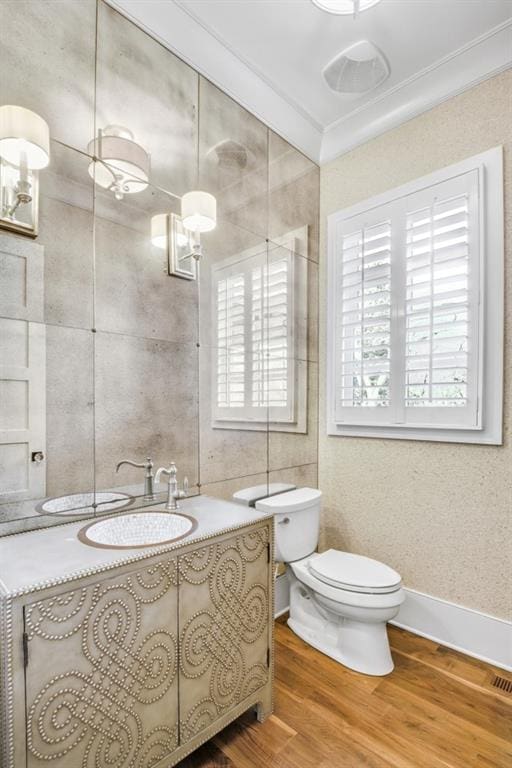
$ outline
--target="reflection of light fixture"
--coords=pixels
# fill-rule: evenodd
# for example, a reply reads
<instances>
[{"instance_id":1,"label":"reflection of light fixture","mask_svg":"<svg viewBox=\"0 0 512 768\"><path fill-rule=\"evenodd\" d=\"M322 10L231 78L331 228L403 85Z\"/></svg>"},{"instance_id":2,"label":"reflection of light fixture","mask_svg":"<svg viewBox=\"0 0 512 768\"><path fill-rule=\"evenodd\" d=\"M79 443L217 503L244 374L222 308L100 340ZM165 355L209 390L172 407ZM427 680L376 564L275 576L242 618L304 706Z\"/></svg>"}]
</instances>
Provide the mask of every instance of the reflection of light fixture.
<instances>
[{"instance_id":1,"label":"reflection of light fixture","mask_svg":"<svg viewBox=\"0 0 512 768\"><path fill-rule=\"evenodd\" d=\"M168 246L169 234L169 214L164 213L154 215L151 220L151 241L154 246L165 250ZM181 248L185 247L190 244L190 239L188 235L179 231L175 233L177 245Z\"/></svg>"},{"instance_id":2,"label":"reflection of light fixture","mask_svg":"<svg viewBox=\"0 0 512 768\"><path fill-rule=\"evenodd\" d=\"M381 0L311 0L315 5L321 9L330 13L340 15L351 15L355 16L377 4Z\"/></svg>"},{"instance_id":3,"label":"reflection of light fixture","mask_svg":"<svg viewBox=\"0 0 512 768\"><path fill-rule=\"evenodd\" d=\"M50 160L50 139L48 126L44 119L32 111L22 107L13 105L4 105L0 107L1 212L2 224L7 228L30 234L35 236L37 227L37 193L31 210L21 216L20 206L27 206L34 200L33 188L37 182L37 171L46 167Z\"/></svg>"},{"instance_id":4,"label":"reflection of light fixture","mask_svg":"<svg viewBox=\"0 0 512 768\"><path fill-rule=\"evenodd\" d=\"M197 261L202 256L201 246L201 233L212 231L216 226L217 215L216 210L217 205L215 197L209 193L199 190L194 190L183 195L181 202L181 218L183 226L190 234L192 254Z\"/></svg>"},{"instance_id":5,"label":"reflection of light fixture","mask_svg":"<svg viewBox=\"0 0 512 768\"><path fill-rule=\"evenodd\" d=\"M151 222L151 241L154 246L163 249L167 248L168 244L168 214L157 214L152 217Z\"/></svg>"},{"instance_id":6,"label":"reflection of light fixture","mask_svg":"<svg viewBox=\"0 0 512 768\"><path fill-rule=\"evenodd\" d=\"M128 129L114 125L109 125L103 130L99 130L97 138L89 142L88 152L94 159L89 166L89 174L98 185L113 192L117 200L122 200L125 194L132 194L142 191L148 187L150 160L148 153L138 144L133 139L133 134Z\"/></svg>"},{"instance_id":7,"label":"reflection of light fixture","mask_svg":"<svg viewBox=\"0 0 512 768\"><path fill-rule=\"evenodd\" d=\"M184 227L191 232L199 233L211 231L216 227L216 200L214 196L209 193L198 190L194 190L183 195L181 203L181 214Z\"/></svg>"},{"instance_id":8,"label":"reflection of light fixture","mask_svg":"<svg viewBox=\"0 0 512 768\"><path fill-rule=\"evenodd\" d=\"M200 255L200 246L199 235L185 230L182 219L174 213L164 214L155 214L151 220L151 242L156 247L167 250L168 264L168 274L174 276L190 279L196 279L197 274L196 263Z\"/></svg>"}]
</instances>

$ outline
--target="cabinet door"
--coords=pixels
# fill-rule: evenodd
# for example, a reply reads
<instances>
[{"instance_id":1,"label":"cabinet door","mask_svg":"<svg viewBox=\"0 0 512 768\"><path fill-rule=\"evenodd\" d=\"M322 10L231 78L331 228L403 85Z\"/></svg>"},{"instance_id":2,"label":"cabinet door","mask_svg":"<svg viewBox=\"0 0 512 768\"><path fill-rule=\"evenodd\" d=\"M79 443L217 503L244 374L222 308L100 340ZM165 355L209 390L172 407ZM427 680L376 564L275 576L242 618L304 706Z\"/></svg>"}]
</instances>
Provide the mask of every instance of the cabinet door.
<instances>
[{"instance_id":1,"label":"cabinet door","mask_svg":"<svg viewBox=\"0 0 512 768\"><path fill-rule=\"evenodd\" d=\"M268 528L264 526L250 532L200 549L179 558L180 696L180 744L184 744L250 696L268 681L270 673L268 665L268 633L270 601L268 571Z\"/></svg>"},{"instance_id":2,"label":"cabinet door","mask_svg":"<svg viewBox=\"0 0 512 768\"><path fill-rule=\"evenodd\" d=\"M53 597L27 606L25 610L25 625L28 649L26 679L28 768L50 765L58 768L149 768L176 748L178 740L177 663L177 559L167 558L156 565Z\"/></svg>"}]
</instances>

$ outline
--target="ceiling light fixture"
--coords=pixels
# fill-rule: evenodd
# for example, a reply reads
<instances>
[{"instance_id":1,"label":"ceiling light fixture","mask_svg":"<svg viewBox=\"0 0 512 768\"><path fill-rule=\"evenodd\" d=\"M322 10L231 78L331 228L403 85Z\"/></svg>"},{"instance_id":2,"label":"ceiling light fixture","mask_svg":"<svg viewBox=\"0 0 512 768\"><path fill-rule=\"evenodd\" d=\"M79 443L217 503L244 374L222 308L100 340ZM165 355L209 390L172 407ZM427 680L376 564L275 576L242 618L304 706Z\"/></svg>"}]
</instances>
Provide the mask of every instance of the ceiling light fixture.
<instances>
[{"instance_id":1,"label":"ceiling light fixture","mask_svg":"<svg viewBox=\"0 0 512 768\"><path fill-rule=\"evenodd\" d=\"M390 73L390 68L383 54L374 44L367 40L361 40L351 45L340 53L323 69L322 74L329 88L337 93L348 94L361 94L376 88L388 78Z\"/></svg>"},{"instance_id":2,"label":"ceiling light fixture","mask_svg":"<svg viewBox=\"0 0 512 768\"><path fill-rule=\"evenodd\" d=\"M333 14L342 15L351 15L355 17L360 13L376 5L381 0L311 0L320 9Z\"/></svg>"},{"instance_id":3,"label":"ceiling light fixture","mask_svg":"<svg viewBox=\"0 0 512 768\"><path fill-rule=\"evenodd\" d=\"M110 125L103 129L98 131L98 137L88 143L88 154L94 158L88 167L89 174L98 185L113 192L117 200L122 200L125 194L139 193L148 187L150 164L150 157L143 147L136 143L131 131L121 126Z\"/></svg>"}]
</instances>

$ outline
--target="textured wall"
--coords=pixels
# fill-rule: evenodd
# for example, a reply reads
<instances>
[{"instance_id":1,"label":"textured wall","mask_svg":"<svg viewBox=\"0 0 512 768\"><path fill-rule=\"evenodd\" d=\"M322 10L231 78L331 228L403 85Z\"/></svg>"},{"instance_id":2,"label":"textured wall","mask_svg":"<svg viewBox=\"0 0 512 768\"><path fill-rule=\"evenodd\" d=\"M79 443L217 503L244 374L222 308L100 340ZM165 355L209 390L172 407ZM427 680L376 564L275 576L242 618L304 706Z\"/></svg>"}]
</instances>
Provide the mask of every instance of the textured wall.
<instances>
[{"instance_id":1,"label":"textured wall","mask_svg":"<svg viewBox=\"0 0 512 768\"><path fill-rule=\"evenodd\" d=\"M324 492L322 548L337 547L381 559L400 571L407 586L499 617L510 617L512 606L511 567L512 545L512 399L510 395L512 376L512 74L509 70L325 165L321 170L321 239L320 298L321 318L319 486ZM504 145L505 182L506 324L504 445L500 447L377 439L327 437L325 427L325 335L326 217L331 213L497 145Z\"/></svg>"}]
</instances>

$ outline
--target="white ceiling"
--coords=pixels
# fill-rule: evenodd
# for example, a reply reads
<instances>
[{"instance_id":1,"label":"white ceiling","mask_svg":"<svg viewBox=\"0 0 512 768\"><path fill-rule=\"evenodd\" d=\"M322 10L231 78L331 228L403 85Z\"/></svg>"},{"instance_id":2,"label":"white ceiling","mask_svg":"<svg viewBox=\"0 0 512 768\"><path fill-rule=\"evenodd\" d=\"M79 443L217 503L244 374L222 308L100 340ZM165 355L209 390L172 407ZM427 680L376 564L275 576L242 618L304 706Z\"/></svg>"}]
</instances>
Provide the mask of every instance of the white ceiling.
<instances>
[{"instance_id":1,"label":"white ceiling","mask_svg":"<svg viewBox=\"0 0 512 768\"><path fill-rule=\"evenodd\" d=\"M119 9L185 59L316 161L324 162L478 82L512 65L512 0L385 0L355 18L329 14L319 9L309 0L109 0ZM391 72L389 79L373 91L360 96L336 94L329 89L321 74L323 68L343 49L360 39L367 39L377 45L387 58Z\"/></svg>"}]
</instances>

